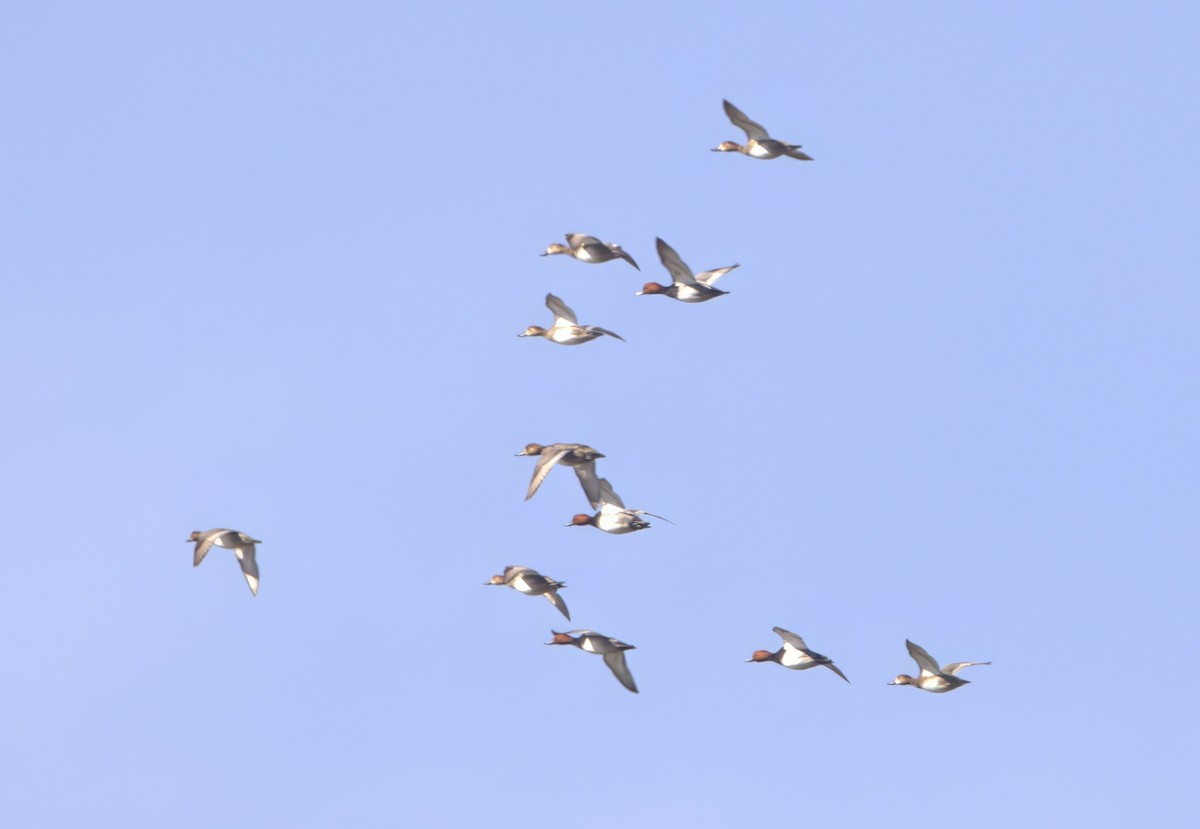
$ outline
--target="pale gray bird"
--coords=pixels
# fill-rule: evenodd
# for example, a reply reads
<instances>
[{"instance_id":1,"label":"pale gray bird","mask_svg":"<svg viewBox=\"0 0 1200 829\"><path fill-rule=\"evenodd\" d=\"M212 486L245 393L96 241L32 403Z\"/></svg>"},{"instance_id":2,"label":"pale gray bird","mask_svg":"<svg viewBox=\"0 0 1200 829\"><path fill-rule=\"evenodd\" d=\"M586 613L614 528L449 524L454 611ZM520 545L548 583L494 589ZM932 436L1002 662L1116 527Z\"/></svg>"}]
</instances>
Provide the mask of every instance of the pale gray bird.
<instances>
[{"instance_id":1,"label":"pale gray bird","mask_svg":"<svg viewBox=\"0 0 1200 829\"><path fill-rule=\"evenodd\" d=\"M538 326L530 326L517 337L541 336L557 344L574 345L585 343L604 335L608 335L624 342L623 338L611 331L598 326L584 326L578 324L575 312L554 294L547 294L545 303L554 315L553 325L548 329Z\"/></svg>"},{"instance_id":2,"label":"pale gray bird","mask_svg":"<svg viewBox=\"0 0 1200 829\"><path fill-rule=\"evenodd\" d=\"M728 100L724 100L723 104L725 112L733 124L746 132L747 140L746 145L740 145L733 141L723 141L712 151L731 152L739 152L753 158L767 160L783 155L802 160L813 160L801 150L801 145L793 145L770 138L764 127L748 117Z\"/></svg>"},{"instance_id":3,"label":"pale gray bird","mask_svg":"<svg viewBox=\"0 0 1200 829\"><path fill-rule=\"evenodd\" d=\"M909 653L920 669L918 676L915 678L905 674L898 675L889 685L908 685L934 693L946 693L970 682L958 677L957 673L964 668L976 665L990 665L992 662L961 662L951 663L939 668L937 663L926 650L906 639L906 645Z\"/></svg>"},{"instance_id":4,"label":"pale gray bird","mask_svg":"<svg viewBox=\"0 0 1200 829\"><path fill-rule=\"evenodd\" d=\"M525 500L531 499L556 464L562 464L573 468L589 502L593 508L597 508L600 500L600 483L595 471L595 460L606 456L589 446L580 444L560 443L545 445L530 443L516 456L537 456L538 460L530 482Z\"/></svg>"},{"instance_id":5,"label":"pale gray bird","mask_svg":"<svg viewBox=\"0 0 1200 829\"><path fill-rule=\"evenodd\" d=\"M542 595L570 621L570 614L564 600L556 592L567 585L545 576L528 567L511 565L505 568L503 575L494 575L486 585L501 585L508 586L524 594L533 596Z\"/></svg>"},{"instance_id":6,"label":"pale gray bird","mask_svg":"<svg viewBox=\"0 0 1200 829\"><path fill-rule=\"evenodd\" d=\"M640 268L630 255L622 249L620 245L612 243L606 243L593 236L577 233L564 234L569 246L558 243L550 244L541 256L548 256L558 254L567 254L582 262L596 264L607 262L618 258L623 259L640 271Z\"/></svg>"},{"instance_id":7,"label":"pale gray bird","mask_svg":"<svg viewBox=\"0 0 1200 829\"><path fill-rule=\"evenodd\" d=\"M257 594L259 583L259 572L255 557L255 544L263 543L244 533L233 530L219 528L206 531L193 531L187 540L195 543L194 556L194 566L198 566L213 545L233 550L253 595Z\"/></svg>"}]
</instances>

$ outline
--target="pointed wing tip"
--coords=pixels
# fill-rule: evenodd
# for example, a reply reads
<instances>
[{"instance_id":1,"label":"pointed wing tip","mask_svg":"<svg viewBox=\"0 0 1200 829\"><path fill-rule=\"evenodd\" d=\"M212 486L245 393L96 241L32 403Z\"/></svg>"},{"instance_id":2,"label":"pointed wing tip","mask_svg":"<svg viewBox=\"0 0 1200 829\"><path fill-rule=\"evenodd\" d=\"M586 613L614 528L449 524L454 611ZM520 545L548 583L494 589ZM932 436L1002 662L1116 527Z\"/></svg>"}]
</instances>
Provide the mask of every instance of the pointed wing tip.
<instances>
[{"instance_id":1,"label":"pointed wing tip","mask_svg":"<svg viewBox=\"0 0 1200 829\"><path fill-rule=\"evenodd\" d=\"M570 616L569 611L565 602L556 592L549 592L545 594L553 606L558 609L567 620L570 621Z\"/></svg>"},{"instance_id":2,"label":"pointed wing tip","mask_svg":"<svg viewBox=\"0 0 1200 829\"><path fill-rule=\"evenodd\" d=\"M623 651L604 654L603 659L616 679L628 690L634 693L638 693L636 683L629 668ZM631 646L626 649L631 650L636 648Z\"/></svg>"}]
</instances>

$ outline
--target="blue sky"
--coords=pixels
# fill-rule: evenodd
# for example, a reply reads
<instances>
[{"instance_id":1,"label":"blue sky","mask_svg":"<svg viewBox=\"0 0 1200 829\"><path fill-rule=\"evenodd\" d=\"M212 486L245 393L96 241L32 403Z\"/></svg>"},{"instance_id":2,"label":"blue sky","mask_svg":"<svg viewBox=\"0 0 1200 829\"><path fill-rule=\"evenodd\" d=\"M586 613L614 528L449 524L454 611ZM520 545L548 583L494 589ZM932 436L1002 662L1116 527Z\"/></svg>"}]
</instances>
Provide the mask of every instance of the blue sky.
<instances>
[{"instance_id":1,"label":"blue sky","mask_svg":"<svg viewBox=\"0 0 1200 829\"><path fill-rule=\"evenodd\" d=\"M1195 696L1197 437L1197 11L1192 3L781 3L768 14L725 4L572 4L45 3L8 8L0 21L0 243L5 445L0 500L9 537L0 604L5 659L0 814L9 826L523 826L536 819L570 827L913 822L939 814L980 826L1194 824ZM562 525L587 506L569 470L554 471L533 501L522 502L533 461L512 455L528 442L585 441L607 454L599 469L628 503L674 520L625 537ZM512 563L564 580L574 622L636 644L628 660L642 693L625 693L595 656L542 645L563 621L547 602L481 586ZM700 306L634 295L644 280L664 281L654 237L662 236L697 270L741 263L720 285L731 294ZM742 137L721 112L722 97L814 156L812 164L709 153L719 141ZM260 537L261 593L252 599L227 550L192 568L189 532L224 525ZM905 637L945 660L993 660L943 697L884 684L911 668ZM548 319L547 291L622 337L566 348L514 335ZM851 678L743 663L755 648L776 648L775 624L800 633ZM591 266L536 254L572 230L622 243L643 267Z\"/></svg>"}]
</instances>

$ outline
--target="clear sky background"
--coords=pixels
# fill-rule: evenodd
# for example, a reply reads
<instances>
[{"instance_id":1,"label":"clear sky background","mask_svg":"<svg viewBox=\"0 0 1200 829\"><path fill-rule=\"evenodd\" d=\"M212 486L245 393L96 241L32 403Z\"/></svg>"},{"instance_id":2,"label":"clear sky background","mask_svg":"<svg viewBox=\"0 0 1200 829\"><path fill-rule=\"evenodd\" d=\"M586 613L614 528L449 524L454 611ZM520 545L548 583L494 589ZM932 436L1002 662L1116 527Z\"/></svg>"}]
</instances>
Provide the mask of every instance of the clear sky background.
<instances>
[{"instance_id":1,"label":"clear sky background","mask_svg":"<svg viewBox=\"0 0 1200 829\"><path fill-rule=\"evenodd\" d=\"M0 17L0 224L4 560L0 591L0 821L8 826L560 826L911 825L939 818L980 826L1195 824L1198 447L1198 11L1194 2L786 3L765 11L727 3L11 3ZM628 504L675 520L627 537L562 526L587 506L572 473L560 469L524 504L533 460L512 456L528 442L583 441L608 455L598 467ZM547 602L481 584L512 563L564 580L574 622L637 645L628 660L642 693L624 692L596 656L542 645L565 622ZM653 238L663 236L695 270L742 264L719 284L731 294L700 306L634 294L645 280L664 281ZM708 150L740 135L720 109L723 97L817 160L761 162ZM906 636L944 660L993 660L949 696L884 684L910 670ZM190 531L230 526L260 537L261 593L252 598L228 550L192 569ZM567 348L514 335L547 319L547 291L623 337ZM799 632L850 676L743 663L755 648L776 649L775 624ZM572 230L622 243L643 269L536 256Z\"/></svg>"}]
</instances>

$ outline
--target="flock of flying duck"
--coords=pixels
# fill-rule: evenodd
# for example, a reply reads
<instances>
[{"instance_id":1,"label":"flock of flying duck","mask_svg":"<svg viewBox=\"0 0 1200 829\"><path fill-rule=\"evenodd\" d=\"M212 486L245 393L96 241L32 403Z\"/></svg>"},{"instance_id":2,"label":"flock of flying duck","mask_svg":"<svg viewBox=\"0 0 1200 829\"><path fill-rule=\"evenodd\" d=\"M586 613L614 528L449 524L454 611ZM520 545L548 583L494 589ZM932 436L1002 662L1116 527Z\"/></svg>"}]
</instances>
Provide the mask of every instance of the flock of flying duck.
<instances>
[{"instance_id":1,"label":"flock of flying duck","mask_svg":"<svg viewBox=\"0 0 1200 829\"><path fill-rule=\"evenodd\" d=\"M576 513L566 526L591 526L611 534L631 533L651 526L642 516L668 520L645 510L628 509L607 480L596 475L595 461L606 456L588 445L563 443L544 445L530 442L518 455L538 457L524 500L532 498L556 464L572 467L595 514ZM648 281L636 295L663 295L688 303L704 302L727 293L712 286L738 264L695 274L668 243L659 238L655 240L659 258L672 280L670 286ZM807 161L813 159L798 146L772 139L764 128L726 100L722 103L729 120L746 133L746 144L723 140L713 152L739 152L752 158L768 160L783 156ZM619 682L631 692L639 692L624 654L636 647L592 630L553 631L549 645L573 645L588 653L600 655ZM213 546L233 550L253 595L258 595L259 573L255 555L258 540L236 530L219 528L192 532L188 540L194 543L194 566L198 566ZM889 685L909 685L934 693L946 693L970 682L957 675L964 668L991 662L956 662L940 666L925 649L906 639L907 651L919 668L917 677L900 673ZM544 302L554 317L551 327L529 326L519 337L540 336L559 345L578 345L606 335L623 340L618 334L596 325L579 325L574 311L555 295L548 293ZM850 681L831 659L809 648L801 636L777 626L772 629L783 641L778 651L756 650L746 662L773 662L791 670L804 670L823 665L848 683ZM525 595L545 597L569 622L570 612L558 591L567 586L528 567L512 564L486 582L487 586L508 586ZM566 234L567 244L550 244L541 256L566 255L591 265L621 259L640 271L638 264L621 246L579 233Z\"/></svg>"}]
</instances>

